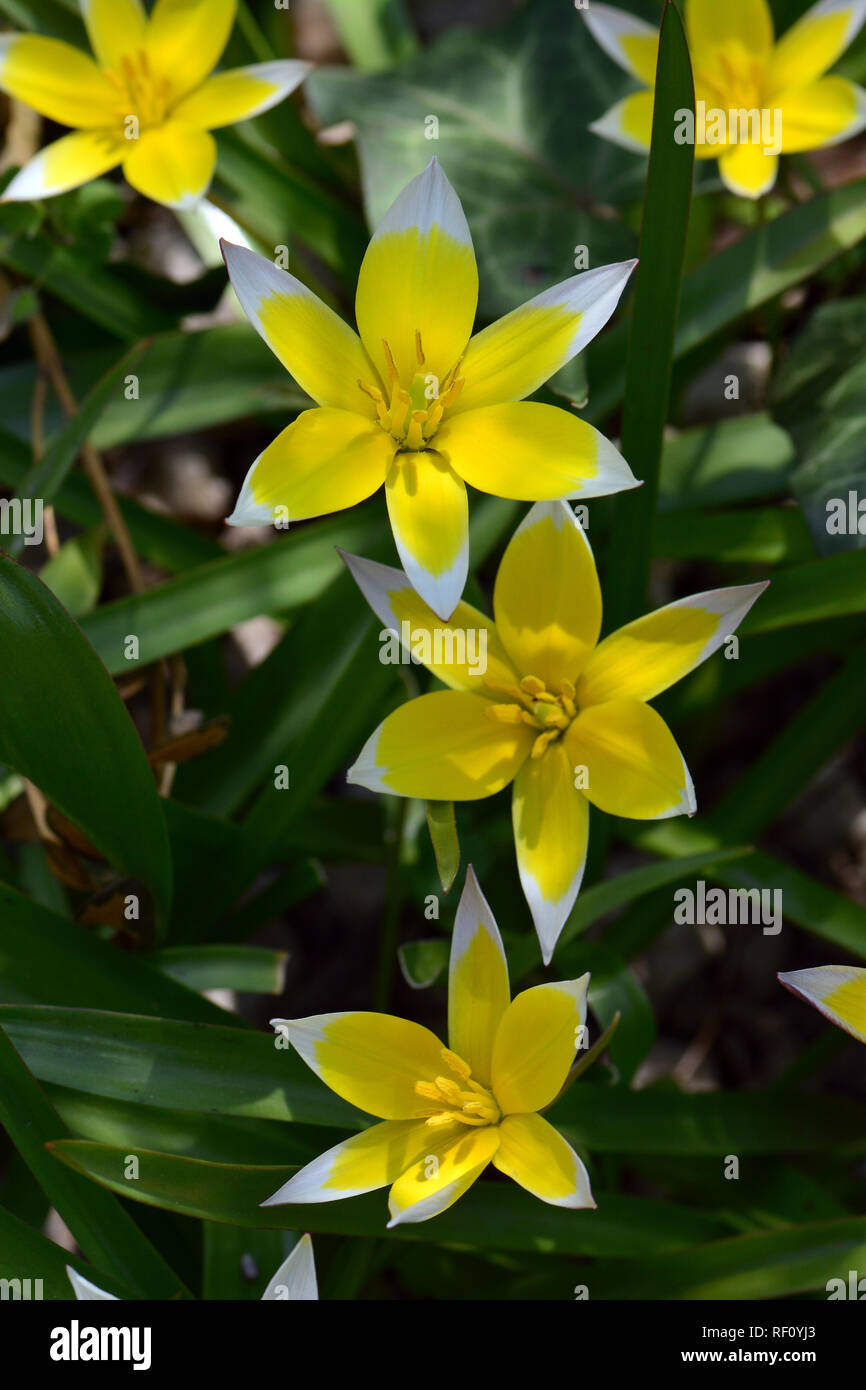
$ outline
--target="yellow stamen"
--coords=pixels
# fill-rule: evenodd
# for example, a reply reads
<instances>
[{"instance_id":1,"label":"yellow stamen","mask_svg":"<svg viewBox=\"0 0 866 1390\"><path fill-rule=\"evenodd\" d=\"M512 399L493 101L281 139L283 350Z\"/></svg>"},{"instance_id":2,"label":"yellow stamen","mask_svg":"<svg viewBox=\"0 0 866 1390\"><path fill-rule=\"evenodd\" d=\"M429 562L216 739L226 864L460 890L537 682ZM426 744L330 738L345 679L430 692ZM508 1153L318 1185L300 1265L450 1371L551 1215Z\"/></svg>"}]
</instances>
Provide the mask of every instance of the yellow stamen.
<instances>
[{"instance_id":1,"label":"yellow stamen","mask_svg":"<svg viewBox=\"0 0 866 1390\"><path fill-rule=\"evenodd\" d=\"M399 375L388 342L383 337L382 341L386 362L389 379L395 382L399 382Z\"/></svg>"},{"instance_id":2,"label":"yellow stamen","mask_svg":"<svg viewBox=\"0 0 866 1390\"><path fill-rule=\"evenodd\" d=\"M415 341L416 357L419 364L423 366L425 363L425 356L423 350L420 330L416 329L415 334Z\"/></svg>"}]
</instances>

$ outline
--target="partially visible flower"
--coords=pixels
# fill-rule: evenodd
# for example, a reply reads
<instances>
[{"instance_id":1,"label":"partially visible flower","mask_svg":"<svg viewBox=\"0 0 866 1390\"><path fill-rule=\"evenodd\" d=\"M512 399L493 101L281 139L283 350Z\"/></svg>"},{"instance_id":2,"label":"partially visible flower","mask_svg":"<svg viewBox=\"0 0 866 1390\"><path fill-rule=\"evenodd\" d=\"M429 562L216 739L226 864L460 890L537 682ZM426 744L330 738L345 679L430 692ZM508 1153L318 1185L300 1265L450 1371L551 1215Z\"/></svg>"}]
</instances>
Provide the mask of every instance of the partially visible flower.
<instances>
[{"instance_id":1,"label":"partially visible flower","mask_svg":"<svg viewBox=\"0 0 866 1390\"><path fill-rule=\"evenodd\" d=\"M611 815L640 819L665 818L695 811L694 789L682 755L664 720L646 703L711 656L735 629L766 585L760 583L711 591L680 600L624 626L598 643L602 614L600 587L590 546L569 505L561 501L536 504L521 523L505 551L494 586L494 621L462 602L444 628L399 571L352 556L344 557L366 598L386 627L408 638L407 651L418 651L430 671L452 689L425 694L396 708L369 738L347 780L379 792L432 800L474 800L495 794L513 781L513 822L519 872L547 964L580 887L586 859L590 803ZM453 660L468 629L486 633L486 671Z\"/></svg>"},{"instance_id":2,"label":"partially visible flower","mask_svg":"<svg viewBox=\"0 0 866 1390\"><path fill-rule=\"evenodd\" d=\"M388 1015L364 1012L325 1014L297 1020L271 1020L274 1027L282 1029L311 1069L339 1096L380 1119L380 1123L339 1144L303 1168L262 1205L329 1201L353 1196L390 1185L388 1226L426 1221L450 1207L470 1187L490 1163L546 1203L569 1208L595 1207L585 1166L566 1140L538 1112L552 1104L567 1080L585 1022L588 973L576 980L530 987L511 1000L506 958L496 923L470 866L457 912L452 940L448 990L448 1048L424 1026Z\"/></svg>"},{"instance_id":3,"label":"partially visible flower","mask_svg":"<svg viewBox=\"0 0 866 1390\"><path fill-rule=\"evenodd\" d=\"M845 77L825 75L853 40L866 18L866 0L820 0L776 42L771 11L765 0L686 0L685 16L697 103L703 103L705 112L724 112L729 136L714 144L711 139L696 144L695 154L698 159L718 158L721 178L734 193L754 199L769 191L776 181L779 154L813 150L849 139L866 126L866 91ZM658 40L658 30L633 15L595 1L582 12L592 34L609 56L642 84L644 89L624 98L589 128L631 150L646 151L650 146ZM764 114L761 138L741 139L739 118L752 112ZM730 140L730 113L736 117L738 139Z\"/></svg>"},{"instance_id":4,"label":"partially visible flower","mask_svg":"<svg viewBox=\"0 0 866 1390\"><path fill-rule=\"evenodd\" d=\"M777 974L777 978L784 987L818 1009L825 1017L860 1041L866 1043L866 968L833 965Z\"/></svg>"},{"instance_id":5,"label":"partially visible flower","mask_svg":"<svg viewBox=\"0 0 866 1390\"><path fill-rule=\"evenodd\" d=\"M147 197L174 208L193 206L209 187L216 162L216 145L210 130L254 117L282 100L302 82L311 65L295 60L266 62L210 75L226 45L234 21L238 0L157 0L149 18L139 0L79 0L95 59L61 40L35 35L0 35L0 89L73 131L45 147L14 177L2 195L2 200L33 200L64 192L103 174L121 163L128 183Z\"/></svg>"},{"instance_id":6,"label":"partially visible flower","mask_svg":"<svg viewBox=\"0 0 866 1390\"><path fill-rule=\"evenodd\" d=\"M252 464L229 524L252 526L299 520L351 507L383 486L398 554L415 588L436 613L447 619L461 597L468 570L468 484L496 496L521 500L598 496L638 485L627 464L603 435L565 408L523 401L594 339L613 312L636 261L598 267L556 285L471 337L478 296L478 275L469 228L456 193L435 160L398 195L370 242L360 272L355 303L359 335L291 275L249 250L225 244L226 264L237 296L261 337L320 408L302 412Z\"/></svg>"},{"instance_id":7,"label":"partially visible flower","mask_svg":"<svg viewBox=\"0 0 866 1390\"><path fill-rule=\"evenodd\" d=\"M309 1234L304 1234L297 1242L289 1255L271 1279L262 1296L262 1301L318 1301L318 1291L312 1243ZM101 1289L79 1273L73 1267L66 1265L66 1272L78 1301L119 1301L116 1296Z\"/></svg>"}]
</instances>

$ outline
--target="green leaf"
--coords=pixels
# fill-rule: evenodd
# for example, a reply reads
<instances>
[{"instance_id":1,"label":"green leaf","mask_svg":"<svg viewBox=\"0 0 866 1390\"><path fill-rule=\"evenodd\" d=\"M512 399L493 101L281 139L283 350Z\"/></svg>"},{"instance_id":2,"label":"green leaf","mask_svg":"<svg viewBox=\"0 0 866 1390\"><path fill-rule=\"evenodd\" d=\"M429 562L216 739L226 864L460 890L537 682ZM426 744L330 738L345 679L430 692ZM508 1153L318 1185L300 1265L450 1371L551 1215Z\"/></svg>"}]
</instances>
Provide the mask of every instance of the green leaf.
<instances>
[{"instance_id":1,"label":"green leaf","mask_svg":"<svg viewBox=\"0 0 866 1390\"><path fill-rule=\"evenodd\" d=\"M387 1205L384 1190L346 1201L263 1208L258 1205L289 1178L292 1168L208 1164L166 1154L141 1152L139 1180L127 1195L143 1202L210 1220L248 1227L298 1230L378 1237L388 1241L423 1241L504 1250L543 1250L549 1254L639 1256L663 1249L675 1249L701 1238L700 1231L721 1234L720 1223L710 1217L671 1204L606 1193L596 1212L575 1211L564 1222L561 1212L513 1186L481 1180L453 1206L431 1222L404 1224L386 1231ZM122 1149L76 1141L62 1141L50 1149L56 1158L115 1191L123 1184Z\"/></svg>"},{"instance_id":2,"label":"green leaf","mask_svg":"<svg viewBox=\"0 0 866 1390\"><path fill-rule=\"evenodd\" d=\"M165 921L171 899L171 866L162 811L144 751L125 708L102 665L74 623L46 587L14 561L0 557L0 645L15 679L0 683L0 761L34 782L42 791L120 871L146 884L154 896L158 919Z\"/></svg>"},{"instance_id":3,"label":"green leaf","mask_svg":"<svg viewBox=\"0 0 866 1390\"><path fill-rule=\"evenodd\" d=\"M203 1226L203 1273L202 1296L204 1300L259 1301L268 1283L284 1259L283 1239L279 1232L238 1228L205 1222Z\"/></svg>"},{"instance_id":4,"label":"green leaf","mask_svg":"<svg viewBox=\"0 0 866 1390\"><path fill-rule=\"evenodd\" d=\"M655 87L651 145L636 286L627 359L621 450L642 486L617 496L612 517L618 563L610 566L605 601L606 620L612 631L644 610L652 542L652 520L655 515L664 428L667 419L673 355L692 188L694 145L676 143L672 136L678 110L694 112L694 87L685 30L676 6L667 0L662 18Z\"/></svg>"},{"instance_id":5,"label":"green leaf","mask_svg":"<svg viewBox=\"0 0 866 1390\"><path fill-rule=\"evenodd\" d=\"M770 587L747 616L739 630L742 634L765 633L781 627L804 623L812 623L866 611L866 551L851 551L833 557L798 565L774 574Z\"/></svg>"},{"instance_id":6,"label":"green leaf","mask_svg":"<svg viewBox=\"0 0 866 1390\"><path fill-rule=\"evenodd\" d=\"M95 1270L78 1256L75 1257L0 1206L0 1279L42 1280L42 1299L70 1301L72 1291L65 1267L69 1264L79 1273L120 1298L135 1298L134 1290L110 1274ZM36 1288L31 1282L31 1291Z\"/></svg>"},{"instance_id":7,"label":"green leaf","mask_svg":"<svg viewBox=\"0 0 866 1390\"><path fill-rule=\"evenodd\" d=\"M157 952L149 958L152 965L173 979L193 990L231 989L243 992L278 995L284 990L287 952L262 947L234 945L204 945L192 947L169 947Z\"/></svg>"},{"instance_id":8,"label":"green leaf","mask_svg":"<svg viewBox=\"0 0 866 1390\"><path fill-rule=\"evenodd\" d=\"M412 55L417 46L402 0L326 0L327 7L337 28L342 44L355 67L361 70L375 71L391 67L394 63Z\"/></svg>"},{"instance_id":9,"label":"green leaf","mask_svg":"<svg viewBox=\"0 0 866 1390\"><path fill-rule=\"evenodd\" d=\"M105 526L99 526L83 534L66 541L41 569L39 578L59 600L70 615L77 619L92 611L97 604L103 581L103 554L105 539Z\"/></svg>"},{"instance_id":10,"label":"green leaf","mask_svg":"<svg viewBox=\"0 0 866 1390\"><path fill-rule=\"evenodd\" d=\"M66 1130L5 1034L0 1029L0 1121L47 1196L76 1239L84 1255L99 1265L104 1265L136 1291L139 1297L169 1298L187 1293L183 1286L119 1203L80 1178L54 1163L45 1148L49 1141L65 1138Z\"/></svg>"},{"instance_id":11,"label":"green leaf","mask_svg":"<svg viewBox=\"0 0 866 1390\"><path fill-rule=\"evenodd\" d=\"M412 989L423 989L429 987L447 970L449 958L449 941L439 937L417 940L404 943L398 947L398 959L403 977Z\"/></svg>"},{"instance_id":12,"label":"green leaf","mask_svg":"<svg viewBox=\"0 0 866 1390\"><path fill-rule=\"evenodd\" d=\"M709 559L716 563L792 563L814 559L815 549L803 513L793 508L756 508L722 512L671 512L656 519L652 539L653 556L680 559Z\"/></svg>"},{"instance_id":13,"label":"green leaf","mask_svg":"<svg viewBox=\"0 0 866 1390\"><path fill-rule=\"evenodd\" d=\"M458 872L460 861L460 850L453 802L426 802L426 815L441 885L444 893L448 893Z\"/></svg>"},{"instance_id":14,"label":"green leaf","mask_svg":"<svg viewBox=\"0 0 866 1390\"><path fill-rule=\"evenodd\" d=\"M786 492L789 474L794 463L794 449L790 436L762 412L681 431L664 441L659 488L659 512L665 513L775 497Z\"/></svg>"},{"instance_id":15,"label":"green leaf","mask_svg":"<svg viewBox=\"0 0 866 1390\"><path fill-rule=\"evenodd\" d=\"M328 1091L295 1052L276 1045L281 1039L242 1029L83 1009L2 1006L0 1021L38 1079L109 1098L169 1109L192 1110L208 1114L241 1115L350 1129L365 1127L369 1118Z\"/></svg>"}]
</instances>

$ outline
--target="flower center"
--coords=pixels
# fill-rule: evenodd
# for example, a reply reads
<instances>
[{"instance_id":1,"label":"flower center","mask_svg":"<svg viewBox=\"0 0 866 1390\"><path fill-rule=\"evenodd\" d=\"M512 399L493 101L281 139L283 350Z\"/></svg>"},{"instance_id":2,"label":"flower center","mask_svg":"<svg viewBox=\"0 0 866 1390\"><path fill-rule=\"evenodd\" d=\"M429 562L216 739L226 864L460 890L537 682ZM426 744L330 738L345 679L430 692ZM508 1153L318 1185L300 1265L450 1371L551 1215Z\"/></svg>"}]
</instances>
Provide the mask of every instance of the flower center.
<instances>
[{"instance_id":1,"label":"flower center","mask_svg":"<svg viewBox=\"0 0 866 1390\"><path fill-rule=\"evenodd\" d=\"M527 675L521 679L519 686L506 686L483 682L489 689L508 696L510 701L505 704L489 704L486 711L488 717L503 723L525 723L539 731L532 748L531 758L540 758L549 745L560 737L577 715L574 684L567 680L561 681L559 693L550 692L537 676Z\"/></svg>"},{"instance_id":2,"label":"flower center","mask_svg":"<svg viewBox=\"0 0 866 1390\"><path fill-rule=\"evenodd\" d=\"M425 362L420 330L415 331L415 344L418 367L408 388L402 384L387 339L383 341L389 384L389 397L387 401L382 390L359 379L357 383L360 389L374 400L380 426L406 450L415 451L424 449L433 438L446 410L456 401L464 384L464 377L457 376L462 362L462 356L441 383L434 374L422 372Z\"/></svg>"},{"instance_id":3,"label":"flower center","mask_svg":"<svg viewBox=\"0 0 866 1390\"><path fill-rule=\"evenodd\" d=\"M135 116L143 127L158 125L164 120L170 101L172 88L169 78L156 76L152 71L147 53L140 49L132 56L124 55L121 60L119 72L105 70L105 75L118 93L118 113L123 120L130 116Z\"/></svg>"},{"instance_id":4,"label":"flower center","mask_svg":"<svg viewBox=\"0 0 866 1390\"><path fill-rule=\"evenodd\" d=\"M763 62L740 43L734 41L716 49L706 66L695 69L695 77L699 96L703 96L707 103L725 111L756 108L761 106L764 68Z\"/></svg>"},{"instance_id":5,"label":"flower center","mask_svg":"<svg viewBox=\"0 0 866 1390\"><path fill-rule=\"evenodd\" d=\"M487 1126L500 1123L501 1112L490 1090L471 1078L471 1069L465 1061L447 1048L442 1048L440 1054L447 1068L452 1072L453 1076L437 1076L434 1082L417 1081L414 1088L417 1095L431 1102L430 1106L416 1112L417 1118L424 1118L427 1125L433 1128L457 1122L470 1126Z\"/></svg>"}]
</instances>

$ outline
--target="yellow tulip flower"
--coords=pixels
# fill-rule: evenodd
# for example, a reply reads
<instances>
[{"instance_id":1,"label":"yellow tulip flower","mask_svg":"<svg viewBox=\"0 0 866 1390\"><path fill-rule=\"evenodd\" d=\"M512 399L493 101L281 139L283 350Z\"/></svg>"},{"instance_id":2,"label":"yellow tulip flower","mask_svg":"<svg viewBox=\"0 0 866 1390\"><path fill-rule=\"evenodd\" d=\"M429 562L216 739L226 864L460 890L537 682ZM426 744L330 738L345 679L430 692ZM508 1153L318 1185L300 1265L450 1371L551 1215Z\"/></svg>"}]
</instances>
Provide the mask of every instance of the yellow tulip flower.
<instances>
[{"instance_id":1,"label":"yellow tulip flower","mask_svg":"<svg viewBox=\"0 0 866 1390\"><path fill-rule=\"evenodd\" d=\"M95 58L62 41L37 35L0 35L0 89L54 121L75 129L41 150L13 179L2 195L4 200L27 201L65 192L122 165L126 180L145 197L174 208L192 207L209 188L216 160L216 145L210 130L254 117L279 102L300 84L311 65L293 60L267 62L210 75L226 45L235 19L237 0L157 0L149 18L139 0L79 0Z\"/></svg>"},{"instance_id":2,"label":"yellow tulip flower","mask_svg":"<svg viewBox=\"0 0 866 1390\"><path fill-rule=\"evenodd\" d=\"M778 980L790 991L811 1004L832 1022L860 1041L866 1043L866 968L834 965L804 969L777 974Z\"/></svg>"},{"instance_id":3,"label":"yellow tulip flower","mask_svg":"<svg viewBox=\"0 0 866 1390\"><path fill-rule=\"evenodd\" d=\"M694 790L683 757L663 719L646 703L704 661L732 633L766 585L761 583L716 590L680 600L626 625L598 643L603 608L591 548L569 505L560 501L535 504L505 550L494 587L494 621L462 602L444 629L400 571L347 555L345 560L375 613L450 688L412 699L390 714L368 740L347 780L379 792L443 801L476 800L496 793L513 781L513 822L519 872L547 964L580 887L587 852L589 803L612 815L645 820L695 812ZM483 636L486 670L462 660L468 631Z\"/></svg>"},{"instance_id":4,"label":"yellow tulip flower","mask_svg":"<svg viewBox=\"0 0 866 1390\"><path fill-rule=\"evenodd\" d=\"M274 1020L309 1066L337 1094L381 1121L338 1145L303 1168L262 1205L329 1201L354 1196L390 1185L388 1227L427 1220L448 1208L468 1189L490 1163L546 1203L569 1208L595 1207L585 1166L563 1137L538 1112L554 1102L568 1076L585 1022L588 973L576 980L533 986L511 1000L507 964L497 925L470 866L456 916L451 949L448 991L448 1048L427 1027L388 1015L363 1012L328 1014L297 1020Z\"/></svg>"},{"instance_id":5,"label":"yellow tulip flower","mask_svg":"<svg viewBox=\"0 0 866 1390\"><path fill-rule=\"evenodd\" d=\"M227 268L239 300L262 338L319 407L302 412L252 464L229 524L262 525L302 519L351 507L384 485L394 540L407 575L434 612L447 620L462 594L468 569L468 511L466 483L492 495L523 500L602 495L638 485L623 458L600 433L566 409L524 401L589 342L609 320L636 261L589 270L556 285L470 338L478 299L478 274L468 225L456 193L435 159L397 197L371 240L360 271L356 300L357 334L296 279L246 248L224 246Z\"/></svg>"},{"instance_id":6,"label":"yellow tulip flower","mask_svg":"<svg viewBox=\"0 0 866 1390\"><path fill-rule=\"evenodd\" d=\"M770 190L776 181L779 154L812 150L844 141L866 127L866 91L843 77L825 75L856 36L866 17L866 0L820 0L776 41L768 0L686 0L685 17L699 119L696 123L695 156L701 159L718 158L721 178L735 194L755 199ZM630 14L595 1L582 13L592 34L609 56L647 88L624 98L589 128L630 149L646 152L650 144L659 33L652 26Z\"/></svg>"}]
</instances>

